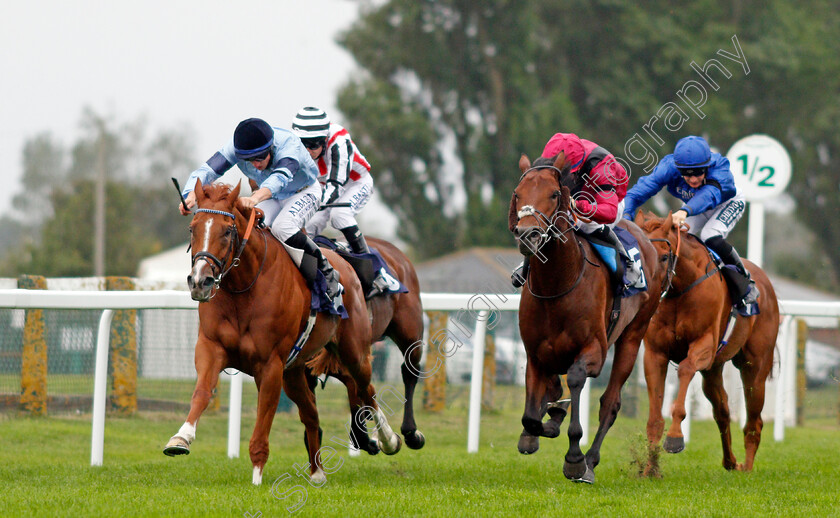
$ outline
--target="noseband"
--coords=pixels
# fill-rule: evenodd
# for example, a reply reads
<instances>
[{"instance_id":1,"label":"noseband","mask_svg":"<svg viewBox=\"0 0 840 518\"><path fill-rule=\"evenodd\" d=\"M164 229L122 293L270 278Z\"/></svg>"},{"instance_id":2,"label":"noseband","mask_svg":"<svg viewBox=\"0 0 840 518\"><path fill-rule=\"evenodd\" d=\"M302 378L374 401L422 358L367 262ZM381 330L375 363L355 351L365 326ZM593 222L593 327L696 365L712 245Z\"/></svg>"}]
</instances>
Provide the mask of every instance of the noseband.
<instances>
[{"instance_id":1,"label":"noseband","mask_svg":"<svg viewBox=\"0 0 840 518\"><path fill-rule=\"evenodd\" d=\"M219 210L199 208L194 213L206 213L220 215L231 218L234 222L231 226L233 237L224 256L224 261L207 251L200 251L192 254L192 267L199 260L205 260L209 262L213 274L214 284L214 291L211 297L215 295L215 290L219 289L222 278L233 268L240 264L240 257L244 250L254 225L256 210L252 209L244 236L239 237L238 229L235 223L236 218L233 213ZM254 284L262 269L267 254L264 253L259 269L251 283L242 290L231 290L232 293L242 293L249 290ZM235 253L234 245L236 241L240 243ZM264 242L267 239L263 233ZM231 257L230 264L226 262Z\"/></svg>"}]
</instances>

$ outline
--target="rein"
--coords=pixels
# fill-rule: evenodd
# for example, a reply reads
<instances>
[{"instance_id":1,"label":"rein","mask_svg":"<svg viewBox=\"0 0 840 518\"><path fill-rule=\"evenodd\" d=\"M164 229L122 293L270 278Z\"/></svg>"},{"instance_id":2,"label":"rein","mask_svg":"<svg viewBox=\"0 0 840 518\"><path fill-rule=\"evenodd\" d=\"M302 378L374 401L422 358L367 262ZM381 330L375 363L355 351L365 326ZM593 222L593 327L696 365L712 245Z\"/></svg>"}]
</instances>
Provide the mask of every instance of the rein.
<instances>
[{"instance_id":1,"label":"rein","mask_svg":"<svg viewBox=\"0 0 840 518\"><path fill-rule=\"evenodd\" d=\"M715 274L715 273L720 271L720 267L716 263L710 252L706 249L707 254L709 257L709 261L706 265L706 273L693 282L683 290L676 293L671 293L668 291L671 287L670 280L668 288L664 294L663 292L663 297L668 298L676 298L686 293L700 284ZM679 233L678 236L678 241L677 254L679 254ZM713 269L709 270L709 265L714 265Z\"/></svg>"},{"instance_id":2,"label":"rein","mask_svg":"<svg viewBox=\"0 0 840 518\"><path fill-rule=\"evenodd\" d=\"M581 260L579 270L580 272L574 283L566 290L557 294L545 296L534 293L531 287L530 276L531 278L531 269L529 269L528 276L525 283L528 287L529 294L538 299L545 300L560 298L568 294L578 286L584 277L586 262L590 262L586 256L585 250L580 240L575 235L575 240L581 252Z\"/></svg>"},{"instance_id":3,"label":"rein","mask_svg":"<svg viewBox=\"0 0 840 518\"><path fill-rule=\"evenodd\" d=\"M207 213L229 217L235 221L232 227L234 236L224 256L225 260L221 260L211 253L204 251L196 252L192 257L193 267L197 261L203 259L209 261L214 275L214 291L211 298L215 295L215 290L219 289L223 277L233 268L240 264L240 257L246 246L254 227L256 211L252 209L246 230L241 239L239 238L238 229L235 223L236 217L233 213L219 210L199 208L194 213ZM267 242L265 233L261 231L264 242L264 252L258 271L249 285L241 290L228 290L232 293L237 294L246 292L252 288L260 274L264 265L267 254ZM234 253L234 241L239 241L239 246ZM232 257L228 265L227 257ZM215 274L218 269L219 273Z\"/></svg>"}]
</instances>

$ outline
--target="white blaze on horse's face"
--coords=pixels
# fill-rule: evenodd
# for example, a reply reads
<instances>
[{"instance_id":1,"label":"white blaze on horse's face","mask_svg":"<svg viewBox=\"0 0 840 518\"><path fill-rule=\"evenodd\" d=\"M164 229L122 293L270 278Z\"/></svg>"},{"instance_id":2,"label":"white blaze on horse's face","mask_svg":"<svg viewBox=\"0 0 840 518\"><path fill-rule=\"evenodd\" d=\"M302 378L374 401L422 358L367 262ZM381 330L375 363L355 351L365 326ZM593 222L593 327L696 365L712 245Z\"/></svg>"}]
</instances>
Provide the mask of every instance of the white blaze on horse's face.
<instances>
[{"instance_id":1,"label":"white blaze on horse's face","mask_svg":"<svg viewBox=\"0 0 840 518\"><path fill-rule=\"evenodd\" d=\"M213 276L212 264L208 257L200 257L194 262L190 276L191 275L193 279L202 279L206 276ZM203 231L202 242L199 247L193 246L193 253L200 252L209 252L211 231L216 218L207 218L203 225L204 229Z\"/></svg>"}]
</instances>

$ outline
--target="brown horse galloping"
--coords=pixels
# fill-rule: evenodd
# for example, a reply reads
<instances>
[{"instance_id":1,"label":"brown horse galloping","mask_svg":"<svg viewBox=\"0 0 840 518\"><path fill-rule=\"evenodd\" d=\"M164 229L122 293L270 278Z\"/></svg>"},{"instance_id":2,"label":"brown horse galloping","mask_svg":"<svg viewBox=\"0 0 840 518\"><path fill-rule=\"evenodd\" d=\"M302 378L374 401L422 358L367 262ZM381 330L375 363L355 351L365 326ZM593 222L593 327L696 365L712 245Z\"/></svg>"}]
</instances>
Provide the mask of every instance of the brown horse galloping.
<instances>
[{"instance_id":1,"label":"brown horse galloping","mask_svg":"<svg viewBox=\"0 0 840 518\"><path fill-rule=\"evenodd\" d=\"M519 163L522 176L512 198L509 216L509 228L518 239L520 252L527 256L539 252L541 261L531 257L530 274L522 293L519 311L520 332L527 354L525 411L522 420L524 430L519 446L521 453L533 453L538 447L538 436L556 437L565 412L549 412L552 418L544 424L541 420L547 411L560 408L561 391L557 375L566 373L571 394L571 412L568 433L570 442L562 473L571 480L594 483L594 468L599 464L601 443L615 420L621 404L620 390L633 369L640 343L658 303L666 271L657 264L656 251L638 227L630 221L620 222L637 238L649 290L621 300L621 315L608 337L607 330L614 292L611 286L610 273L591 245L574 234L569 188L561 180L568 177L564 154L560 153L555 159L538 158L532 166L524 154ZM581 452L580 395L587 378L600 375L609 346L615 342L615 357L608 385L601 399L598 429L591 447L585 455Z\"/></svg>"},{"instance_id":2,"label":"brown horse galloping","mask_svg":"<svg viewBox=\"0 0 840 518\"><path fill-rule=\"evenodd\" d=\"M421 369L422 343L424 328L419 282L413 265L403 252L389 242L381 239L367 237L368 244L379 252L396 278L409 290L405 293L386 293L375 296L366 302L370 317L372 338L376 341L386 336L392 339L403 355L402 376L404 384L404 412L401 430L407 447L420 450L425 444L425 437L417 428L414 417L413 398ZM343 369L334 369L334 363L325 358L320 358L311 362L315 376L325 373L342 381L347 387L351 410L351 430L353 437L357 439L367 433L362 428L363 419L359 418L358 413L363 407L356 394L357 390L351 376ZM363 441L355 445L373 455L379 451L377 441ZM310 386L314 391L317 381L314 376L310 376Z\"/></svg>"},{"instance_id":3,"label":"brown horse galloping","mask_svg":"<svg viewBox=\"0 0 840 518\"><path fill-rule=\"evenodd\" d=\"M372 411L383 452L394 453L399 449L400 439L391 429L376 401L374 387L370 384L371 368L369 356L371 329L359 280L347 262L329 251L326 255L340 275L345 291L343 300L349 319L319 312L314 320L310 318L310 292L302 275L281 244L264 229L256 228L256 239L247 239L251 229L248 218L255 212L238 203L239 185L232 189L222 184L202 187L199 181L195 188L198 209L190 225L193 268L188 279L192 298L199 301L199 334L195 352L197 380L186 422L163 450L168 455L187 454L194 438L197 421L207 406L221 370L230 367L253 376L258 390L258 406L256 422L249 448L253 469L253 484L260 484L269 452L268 438L282 388L297 405L300 418L306 429L304 438L309 456L310 475L314 482L321 483L325 480L319 453L321 437L317 407L306 380L305 362L329 343L335 347L343 365L349 372L358 388L358 396ZM309 330L309 334L297 355L292 354L297 342Z\"/></svg>"},{"instance_id":4,"label":"brown horse galloping","mask_svg":"<svg viewBox=\"0 0 840 518\"><path fill-rule=\"evenodd\" d=\"M747 317L737 314L733 330L726 341L724 337L733 304L725 282L705 246L690 234L681 234L671 221L671 214L664 218L639 213L635 220L645 231L663 258L675 263L669 288L648 329L645 339L644 366L650 404L647 432L651 453L644 474L657 474L658 470L656 451L664 429L662 414L664 385L668 361L678 362L679 391L672 409L672 423L663 445L665 452L678 453L686 447L680 425L686 416L685 401L689 384L698 370L703 376L702 390L713 406L714 417L721 435L724 469L750 471L760 442L763 423L761 416L765 395L765 382L772 368L774 349L779 326L778 303L772 285L763 270L749 261L743 261L759 289L760 314ZM747 410L747 422L744 428L745 462L738 465L731 446L730 413L722 375L724 364L730 360L740 370Z\"/></svg>"}]
</instances>

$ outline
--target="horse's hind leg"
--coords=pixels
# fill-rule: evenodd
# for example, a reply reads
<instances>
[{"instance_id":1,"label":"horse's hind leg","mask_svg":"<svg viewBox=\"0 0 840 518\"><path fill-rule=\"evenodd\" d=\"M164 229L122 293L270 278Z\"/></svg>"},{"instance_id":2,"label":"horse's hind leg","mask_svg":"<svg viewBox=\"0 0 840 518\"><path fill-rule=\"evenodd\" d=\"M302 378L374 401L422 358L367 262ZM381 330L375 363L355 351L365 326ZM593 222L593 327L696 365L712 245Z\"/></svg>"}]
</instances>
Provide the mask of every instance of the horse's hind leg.
<instances>
[{"instance_id":1,"label":"horse's hind leg","mask_svg":"<svg viewBox=\"0 0 840 518\"><path fill-rule=\"evenodd\" d=\"M769 362L764 365L749 364L740 366L747 412L747 420L744 428L745 462L736 466L738 471L752 471L755 456L760 443L763 424L761 416L765 401L765 387L766 379L772 366L772 351Z\"/></svg>"},{"instance_id":2,"label":"horse's hind leg","mask_svg":"<svg viewBox=\"0 0 840 518\"><path fill-rule=\"evenodd\" d=\"M646 325L625 330L615 345L614 359L608 384L600 399L599 420L599 426L591 445L586 455L586 462L589 469L593 470L600 463L600 449L606 436L616 419L621 406L621 390L633 370L638 354L639 346L646 327Z\"/></svg>"},{"instance_id":3,"label":"horse's hind leg","mask_svg":"<svg viewBox=\"0 0 840 518\"><path fill-rule=\"evenodd\" d=\"M377 442L369 437L366 426L366 422L370 413L362 411L363 403L358 394L358 388L352 377L343 373L331 373L330 375L341 381L345 386L347 391L350 410L350 428L349 432L353 447L357 449L365 451L371 455L377 454L380 450Z\"/></svg>"},{"instance_id":4,"label":"horse's hind leg","mask_svg":"<svg viewBox=\"0 0 840 518\"><path fill-rule=\"evenodd\" d=\"M713 367L706 371L702 372L703 378L702 388L705 395L712 405L713 415L718 427L721 439L723 452L723 467L728 470L736 469L736 458L732 449L730 424L731 418L728 402L728 396L724 388L722 371L724 366L721 364Z\"/></svg>"},{"instance_id":5,"label":"horse's hind leg","mask_svg":"<svg viewBox=\"0 0 840 518\"><path fill-rule=\"evenodd\" d=\"M301 423L305 426L304 442L309 456L310 477L312 485L319 487L326 482L326 477L320 461L319 451L321 447L322 431L319 425L319 416L315 401L314 393L310 388L304 366L300 366L289 370L285 372L284 387L288 396L297 406Z\"/></svg>"},{"instance_id":6,"label":"horse's hind leg","mask_svg":"<svg viewBox=\"0 0 840 518\"><path fill-rule=\"evenodd\" d=\"M389 456L398 452L402 444L402 440L391 428L376 399L375 389L371 382L371 363L368 355L369 345L342 343L338 350L342 363L356 383L358 396L365 404L361 411L368 409L375 423L375 432L378 436L380 449Z\"/></svg>"},{"instance_id":7,"label":"horse's hind leg","mask_svg":"<svg viewBox=\"0 0 840 518\"><path fill-rule=\"evenodd\" d=\"M425 437L417 428L414 415L413 402L415 390L421 370L423 325L422 310L419 305L419 301L414 304L413 300L410 306L403 302L397 307L391 324L386 333L397 345L403 356L403 363L401 371L405 392L404 410L403 419L400 430L408 447L412 449L421 449L425 443Z\"/></svg>"},{"instance_id":8,"label":"horse's hind leg","mask_svg":"<svg viewBox=\"0 0 840 518\"><path fill-rule=\"evenodd\" d=\"M168 456L190 454L189 446L195 438L197 421L208 405L218 381L219 374L225 364L226 359L221 348L205 341L200 341L196 344L195 357L197 376L196 385L191 400L190 409L185 422L175 435L171 437L163 451Z\"/></svg>"}]
</instances>

